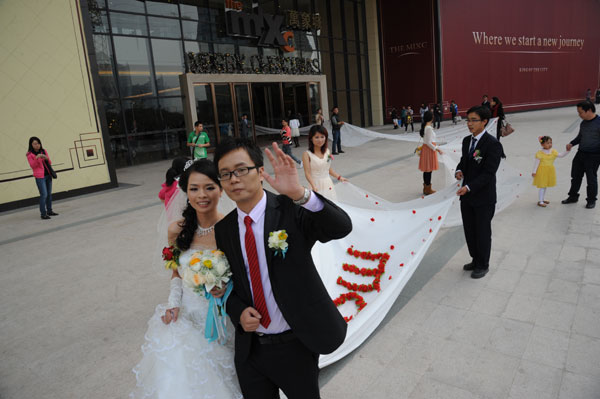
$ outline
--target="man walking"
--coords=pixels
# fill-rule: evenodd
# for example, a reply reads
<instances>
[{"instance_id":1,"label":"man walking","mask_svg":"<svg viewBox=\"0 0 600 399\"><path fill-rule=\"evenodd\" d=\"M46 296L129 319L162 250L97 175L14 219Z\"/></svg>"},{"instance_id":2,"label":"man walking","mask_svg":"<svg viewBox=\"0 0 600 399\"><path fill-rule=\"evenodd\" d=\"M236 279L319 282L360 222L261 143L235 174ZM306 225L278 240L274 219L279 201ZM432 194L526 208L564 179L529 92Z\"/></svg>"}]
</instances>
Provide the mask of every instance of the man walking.
<instances>
[{"instance_id":1,"label":"man walking","mask_svg":"<svg viewBox=\"0 0 600 399\"><path fill-rule=\"evenodd\" d=\"M227 311L235 327L235 365L243 396L247 399L279 399L279 388L291 399L319 398L318 363L319 354L330 354L343 343L348 326L331 299L315 267L310 251L316 241L324 242L345 237L352 231L351 219L343 210L319 194L301 186L293 161L273 143L272 151L265 150L274 171L274 177L264 171L262 151L250 141L241 139L225 139L217 147L214 158L223 189L238 206L214 226L217 247L225 253L231 266L233 289L227 303ZM281 195L276 195L263 189L264 179ZM271 246L271 238L278 238L279 244L286 243L285 250L280 246Z\"/></svg>"},{"instance_id":2,"label":"man walking","mask_svg":"<svg viewBox=\"0 0 600 399\"><path fill-rule=\"evenodd\" d=\"M562 201L563 205L577 202L579 197L579 191L584 174L586 175L587 187L587 199L586 209L594 209L597 200L598 188L597 174L600 163L600 118L596 113L595 105L590 101L584 101L577 104L577 111L582 121L580 124L579 134L566 146L567 152L574 146L579 144L579 148L572 162L571 177L571 186L568 194L568 198Z\"/></svg>"},{"instance_id":3,"label":"man walking","mask_svg":"<svg viewBox=\"0 0 600 399\"><path fill-rule=\"evenodd\" d=\"M191 155L192 159L194 160L203 158L207 158L207 152L206 148L210 147L210 140L208 134L203 130L203 126L200 121L196 121L194 125L194 131L189 133L187 143L187 147L190 147Z\"/></svg>"},{"instance_id":4,"label":"man walking","mask_svg":"<svg viewBox=\"0 0 600 399\"><path fill-rule=\"evenodd\" d=\"M332 110L332 114L331 119L333 140L332 149L332 155L336 155L339 153L345 153L341 148L341 127L345 122L341 121L339 115L339 108L335 105Z\"/></svg>"},{"instance_id":5,"label":"man walking","mask_svg":"<svg viewBox=\"0 0 600 399\"><path fill-rule=\"evenodd\" d=\"M494 136L485 132L485 128L490 118L490 112L488 108L483 106L474 106L467 111L467 126L472 135L464 138L462 145L462 155L455 174L457 180L462 180L462 187L456 192L460 199L460 205L465 237L472 261L462 267L466 271L471 271L471 277L475 279L484 277L489 269L489 261L491 249L491 221L495 212L496 196L496 172L499 166L502 152L502 145Z\"/></svg>"}]
</instances>

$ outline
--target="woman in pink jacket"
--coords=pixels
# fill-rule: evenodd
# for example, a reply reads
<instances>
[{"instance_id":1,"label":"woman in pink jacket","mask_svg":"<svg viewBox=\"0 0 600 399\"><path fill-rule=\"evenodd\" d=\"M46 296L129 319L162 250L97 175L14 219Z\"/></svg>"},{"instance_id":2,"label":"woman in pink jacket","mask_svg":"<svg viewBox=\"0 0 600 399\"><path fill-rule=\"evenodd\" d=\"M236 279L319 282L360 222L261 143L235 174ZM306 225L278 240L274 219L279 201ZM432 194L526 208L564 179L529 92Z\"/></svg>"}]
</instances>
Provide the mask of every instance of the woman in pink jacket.
<instances>
[{"instance_id":1,"label":"woman in pink jacket","mask_svg":"<svg viewBox=\"0 0 600 399\"><path fill-rule=\"evenodd\" d=\"M40 195L39 208L40 206L41 219L50 219L50 216L57 216L58 214L52 211L52 178L50 170L51 161L46 150L43 149L40 138L32 137L29 140L29 147L26 156L29 163L33 171L33 175L35 179Z\"/></svg>"}]
</instances>

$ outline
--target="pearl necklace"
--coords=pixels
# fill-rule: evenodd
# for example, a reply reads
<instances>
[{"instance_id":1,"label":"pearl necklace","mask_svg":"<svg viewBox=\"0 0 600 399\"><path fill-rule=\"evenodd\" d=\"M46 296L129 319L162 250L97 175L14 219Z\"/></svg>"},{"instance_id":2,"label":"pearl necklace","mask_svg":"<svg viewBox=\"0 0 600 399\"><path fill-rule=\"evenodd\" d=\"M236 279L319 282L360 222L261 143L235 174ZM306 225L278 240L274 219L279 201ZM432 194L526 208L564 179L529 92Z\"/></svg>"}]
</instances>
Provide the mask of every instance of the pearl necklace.
<instances>
[{"instance_id":1,"label":"pearl necklace","mask_svg":"<svg viewBox=\"0 0 600 399\"><path fill-rule=\"evenodd\" d=\"M202 226L198 225L198 227L196 231L196 234L201 237L207 235L212 232L214 231L214 225L211 226L207 228L203 228Z\"/></svg>"}]
</instances>

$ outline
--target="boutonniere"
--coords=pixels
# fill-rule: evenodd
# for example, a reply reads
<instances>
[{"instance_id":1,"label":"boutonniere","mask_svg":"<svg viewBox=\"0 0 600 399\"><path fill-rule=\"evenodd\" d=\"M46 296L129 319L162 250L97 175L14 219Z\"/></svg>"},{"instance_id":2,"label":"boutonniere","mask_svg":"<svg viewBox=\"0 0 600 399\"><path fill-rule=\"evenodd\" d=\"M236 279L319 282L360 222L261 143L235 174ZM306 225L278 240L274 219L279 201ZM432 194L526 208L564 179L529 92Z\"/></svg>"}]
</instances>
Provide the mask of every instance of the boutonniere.
<instances>
[{"instance_id":1,"label":"boutonniere","mask_svg":"<svg viewBox=\"0 0 600 399\"><path fill-rule=\"evenodd\" d=\"M287 241L288 235L285 230L274 231L269 233L268 244L269 248L275 251L275 255L281 254L282 257L285 258L285 255L288 249L288 245Z\"/></svg>"},{"instance_id":2,"label":"boutonniere","mask_svg":"<svg viewBox=\"0 0 600 399\"><path fill-rule=\"evenodd\" d=\"M478 163L480 163L482 159L482 158L480 154L480 150L478 149L474 151L473 156L474 160Z\"/></svg>"}]
</instances>

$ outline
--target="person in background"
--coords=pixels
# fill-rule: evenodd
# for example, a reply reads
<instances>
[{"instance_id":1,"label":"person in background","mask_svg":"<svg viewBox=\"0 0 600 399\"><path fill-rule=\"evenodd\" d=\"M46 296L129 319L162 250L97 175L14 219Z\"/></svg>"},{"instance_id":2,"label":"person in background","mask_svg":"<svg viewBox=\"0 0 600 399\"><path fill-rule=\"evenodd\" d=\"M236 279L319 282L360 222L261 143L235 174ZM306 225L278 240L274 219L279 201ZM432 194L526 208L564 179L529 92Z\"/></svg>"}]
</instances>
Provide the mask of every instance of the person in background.
<instances>
[{"instance_id":1,"label":"person in background","mask_svg":"<svg viewBox=\"0 0 600 399\"><path fill-rule=\"evenodd\" d=\"M331 119L333 139L332 152L333 155L337 155L339 153L344 153L341 147L341 127L345 122L341 121L339 114L339 109L337 105L332 108L332 114Z\"/></svg>"},{"instance_id":2,"label":"person in background","mask_svg":"<svg viewBox=\"0 0 600 399\"><path fill-rule=\"evenodd\" d=\"M496 125L497 135L497 141L502 137L501 131L505 118L502 102L500 101L498 97L492 97L491 108L492 118L498 117ZM505 154L503 153L501 158L506 158Z\"/></svg>"},{"instance_id":3,"label":"person in background","mask_svg":"<svg viewBox=\"0 0 600 399\"><path fill-rule=\"evenodd\" d=\"M406 126L407 115L407 111L406 106L402 106L400 117L400 127Z\"/></svg>"},{"instance_id":4,"label":"person in background","mask_svg":"<svg viewBox=\"0 0 600 399\"><path fill-rule=\"evenodd\" d=\"M59 215L52 210L52 184L51 165L52 163L47 152L42 146L41 140L37 137L34 136L29 139L28 151L26 155L29 164L32 169L38 190L40 194L39 205L41 219L47 220L52 218L49 216L57 216Z\"/></svg>"},{"instance_id":5,"label":"person in background","mask_svg":"<svg viewBox=\"0 0 600 399\"><path fill-rule=\"evenodd\" d=\"M315 123L318 125L323 125L325 120L322 112L322 108L318 108L317 112L315 116Z\"/></svg>"},{"instance_id":6,"label":"person in background","mask_svg":"<svg viewBox=\"0 0 600 399\"><path fill-rule=\"evenodd\" d=\"M299 143L300 131L299 132L300 125L300 121L297 113L294 113L292 117L289 121L289 126L291 129L291 136L293 140L295 148L299 147Z\"/></svg>"},{"instance_id":7,"label":"person in background","mask_svg":"<svg viewBox=\"0 0 600 399\"><path fill-rule=\"evenodd\" d=\"M566 146L566 150L570 151L574 145L579 145L578 150L572 162L571 175L571 186L568 194L568 198L562 201L562 204L568 204L577 202L579 197L579 191L584 174L586 175L587 187L587 200L586 209L593 209L596 203L598 190L597 172L600 165L600 118L596 113L595 105L589 101L584 101L577 104L577 110L582 121L580 125L579 134Z\"/></svg>"},{"instance_id":8,"label":"person in background","mask_svg":"<svg viewBox=\"0 0 600 399\"><path fill-rule=\"evenodd\" d=\"M207 152L206 148L210 147L210 140L208 134L203 130L203 126L200 121L196 121L194 125L194 130L188 135L187 146L190 147L191 156L194 161L196 159L207 158Z\"/></svg>"},{"instance_id":9,"label":"person in background","mask_svg":"<svg viewBox=\"0 0 600 399\"><path fill-rule=\"evenodd\" d=\"M242 117L240 127L241 138L248 138L249 136L249 131L250 133L248 118L247 114L243 114Z\"/></svg>"},{"instance_id":10,"label":"person in background","mask_svg":"<svg viewBox=\"0 0 600 399\"><path fill-rule=\"evenodd\" d=\"M287 120L283 119L282 122L282 129L280 133L282 141L282 149L284 153L288 155L297 163L302 167L302 161L298 159L293 155L291 147L292 143L291 129L288 124Z\"/></svg>"},{"instance_id":11,"label":"person in background","mask_svg":"<svg viewBox=\"0 0 600 399\"><path fill-rule=\"evenodd\" d=\"M441 104L436 103L433 107L433 113L434 121L433 126L437 129L439 129L441 124L442 118L442 109L440 105Z\"/></svg>"},{"instance_id":12,"label":"person in background","mask_svg":"<svg viewBox=\"0 0 600 399\"><path fill-rule=\"evenodd\" d=\"M433 127L433 113L430 111L426 111L423 117L423 122L420 129L420 135L423 139L423 144L419 160L419 168L423 173L423 194L427 195L435 193L436 191L432 189L431 180L432 172L439 169L438 157L437 154L442 154L442 152L436 144L436 136Z\"/></svg>"},{"instance_id":13,"label":"person in background","mask_svg":"<svg viewBox=\"0 0 600 399\"><path fill-rule=\"evenodd\" d=\"M491 112L491 105L488 99L487 93L482 96L483 102L482 100L481 106L487 107Z\"/></svg>"},{"instance_id":14,"label":"person in background","mask_svg":"<svg viewBox=\"0 0 600 399\"><path fill-rule=\"evenodd\" d=\"M409 105L407 109L407 113L405 127L405 132L409 131L408 130L408 125L410 125L412 129L412 132L414 132L414 128L413 117L414 112L411 106Z\"/></svg>"},{"instance_id":15,"label":"person in background","mask_svg":"<svg viewBox=\"0 0 600 399\"><path fill-rule=\"evenodd\" d=\"M398 129L398 115L397 111L395 107L393 107L391 111L391 116L393 123L394 129Z\"/></svg>"},{"instance_id":16,"label":"person in background","mask_svg":"<svg viewBox=\"0 0 600 399\"><path fill-rule=\"evenodd\" d=\"M596 104L600 104L600 87L596 90L595 97L595 102Z\"/></svg>"},{"instance_id":17,"label":"person in background","mask_svg":"<svg viewBox=\"0 0 600 399\"><path fill-rule=\"evenodd\" d=\"M183 173L185 165L187 160L182 157L176 157L172 162L171 167L167 170L166 175L165 183L162 184L161 189L158 195L159 199L163 202L166 208L168 205L172 196L176 193L179 180L179 176Z\"/></svg>"},{"instance_id":18,"label":"person in background","mask_svg":"<svg viewBox=\"0 0 600 399\"><path fill-rule=\"evenodd\" d=\"M305 151L302 157L305 176L313 191L318 192L327 198L334 200L338 199L330 175L342 183L348 181L333 170L332 165L333 159L328 148L328 131L324 126L314 125L309 132L308 143L309 141L308 151Z\"/></svg>"},{"instance_id":19,"label":"person in background","mask_svg":"<svg viewBox=\"0 0 600 399\"><path fill-rule=\"evenodd\" d=\"M454 100L451 100L450 109L452 117L453 124L457 124L458 108L458 107Z\"/></svg>"},{"instance_id":20,"label":"person in background","mask_svg":"<svg viewBox=\"0 0 600 399\"><path fill-rule=\"evenodd\" d=\"M591 94L592 96L591 88L588 88L586 91L586 101L591 101Z\"/></svg>"},{"instance_id":21,"label":"person in background","mask_svg":"<svg viewBox=\"0 0 600 399\"><path fill-rule=\"evenodd\" d=\"M429 111L429 107L425 104L427 103L422 103L420 109L420 117L421 125L423 125L423 121L424 115L425 112Z\"/></svg>"}]
</instances>

